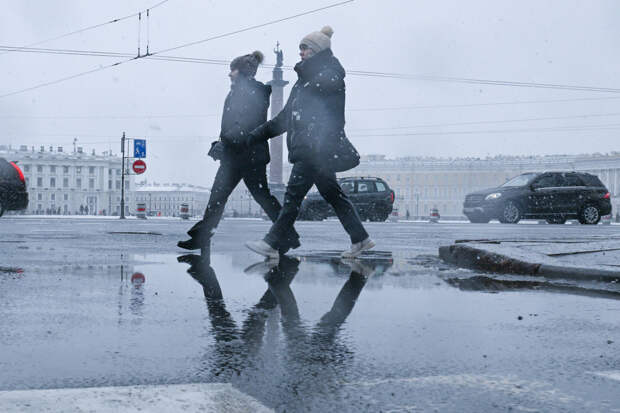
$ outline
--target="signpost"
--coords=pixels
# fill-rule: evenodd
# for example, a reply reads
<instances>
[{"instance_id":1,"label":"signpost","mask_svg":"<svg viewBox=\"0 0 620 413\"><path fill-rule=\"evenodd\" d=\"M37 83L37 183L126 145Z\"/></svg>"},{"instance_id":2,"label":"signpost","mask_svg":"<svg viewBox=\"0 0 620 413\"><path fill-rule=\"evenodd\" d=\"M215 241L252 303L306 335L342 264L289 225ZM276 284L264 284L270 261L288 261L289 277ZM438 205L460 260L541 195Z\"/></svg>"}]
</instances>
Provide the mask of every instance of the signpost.
<instances>
[{"instance_id":1,"label":"signpost","mask_svg":"<svg viewBox=\"0 0 620 413\"><path fill-rule=\"evenodd\" d=\"M132 170L134 174L139 175L144 173L147 169L146 164L143 159L146 158L146 139L126 138L124 131L121 140L122 165L121 178L121 204L120 219L125 219L125 175L131 175ZM129 156L131 153L129 141L133 141L133 157ZM133 159L131 170L129 168L129 162Z\"/></svg>"},{"instance_id":2,"label":"signpost","mask_svg":"<svg viewBox=\"0 0 620 413\"><path fill-rule=\"evenodd\" d=\"M138 175L144 173L146 170L146 164L143 160L139 159L135 161L134 160L132 167L133 171Z\"/></svg>"},{"instance_id":3,"label":"signpost","mask_svg":"<svg viewBox=\"0 0 620 413\"><path fill-rule=\"evenodd\" d=\"M146 157L146 140L144 139L134 139L134 158L139 159L147 158Z\"/></svg>"}]
</instances>

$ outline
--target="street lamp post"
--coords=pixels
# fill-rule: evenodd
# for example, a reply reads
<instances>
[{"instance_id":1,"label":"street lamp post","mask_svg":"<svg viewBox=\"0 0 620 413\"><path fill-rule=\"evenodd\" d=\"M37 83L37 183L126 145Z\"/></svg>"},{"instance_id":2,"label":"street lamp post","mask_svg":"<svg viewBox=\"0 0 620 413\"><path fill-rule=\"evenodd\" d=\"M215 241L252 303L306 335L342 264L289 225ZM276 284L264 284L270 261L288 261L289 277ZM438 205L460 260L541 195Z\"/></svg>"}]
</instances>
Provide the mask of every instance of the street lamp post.
<instances>
[{"instance_id":1,"label":"street lamp post","mask_svg":"<svg viewBox=\"0 0 620 413\"><path fill-rule=\"evenodd\" d=\"M419 193L417 192L415 193L416 205L416 219L419 219Z\"/></svg>"},{"instance_id":2,"label":"street lamp post","mask_svg":"<svg viewBox=\"0 0 620 413\"><path fill-rule=\"evenodd\" d=\"M124 131L121 140L122 165L121 182L121 204L120 219L125 219L125 201L124 197L125 187L125 145L126 137Z\"/></svg>"}]
</instances>

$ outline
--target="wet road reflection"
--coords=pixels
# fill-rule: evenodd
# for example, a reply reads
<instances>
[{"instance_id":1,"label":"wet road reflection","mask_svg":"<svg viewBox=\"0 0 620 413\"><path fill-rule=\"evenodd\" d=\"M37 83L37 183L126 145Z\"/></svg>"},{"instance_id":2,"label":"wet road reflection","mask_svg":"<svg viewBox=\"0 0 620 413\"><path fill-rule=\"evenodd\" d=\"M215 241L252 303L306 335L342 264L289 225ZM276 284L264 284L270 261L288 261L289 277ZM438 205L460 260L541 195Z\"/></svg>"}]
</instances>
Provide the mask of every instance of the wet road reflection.
<instances>
[{"instance_id":1,"label":"wet road reflection","mask_svg":"<svg viewBox=\"0 0 620 413\"><path fill-rule=\"evenodd\" d=\"M111 259L105 264L63 264L50 270L30 268L22 274L0 274L0 390L131 385L142 384L229 383L277 411L491 411L500 406L537 411L610 411L599 400L619 401L614 375L600 373L618 370L620 333L617 317L620 306L617 285L574 283L482 274L449 266L434 256L375 251L355 261L342 261L335 250L309 251L296 258L253 263L254 255L237 249L202 255L135 255Z\"/></svg>"},{"instance_id":2,"label":"wet road reflection","mask_svg":"<svg viewBox=\"0 0 620 413\"><path fill-rule=\"evenodd\" d=\"M552 282L532 280L511 280L495 278L484 276L474 276L467 278L452 278L446 279L447 283L464 291L479 291L493 293L516 291L537 291L564 294L569 294L590 297L620 300L620 291L608 289L604 289L606 283L597 283L599 288L587 288L583 286L570 285L559 282Z\"/></svg>"},{"instance_id":3,"label":"wet road reflection","mask_svg":"<svg viewBox=\"0 0 620 413\"><path fill-rule=\"evenodd\" d=\"M178 257L178 261L189 264L188 272L202 287L216 344L214 356L207 356L202 372L216 377L232 380L249 393L260 399L265 397L266 386L260 385L260 389L246 384L254 382L246 378L263 374L260 369L266 366L257 357L264 343L271 340L265 339L266 325L274 310L279 309L280 323L284 339L285 353L279 376L274 381L279 394L272 394L266 399L277 400L275 408L296 412L295 406L307 409L318 401L308 399L338 391L342 386L343 378L347 373L346 366L354 355L338 337L339 330L353 310L360 294L369 279L378 269L383 272L393 264L389 254L374 259L336 260L332 257L324 257L322 261L330 264L339 273L343 265L349 267L348 279L344 282L331 307L314 325L309 326L303 321L291 284L299 270L300 262L299 258L283 257L278 261L266 261L257 263L245 269L245 273L262 275L268 286L255 305L245 311L245 318L239 327L226 307L226 301L211 262L210 252L204 249L201 255L189 254ZM322 262L314 257L313 262Z\"/></svg>"}]
</instances>

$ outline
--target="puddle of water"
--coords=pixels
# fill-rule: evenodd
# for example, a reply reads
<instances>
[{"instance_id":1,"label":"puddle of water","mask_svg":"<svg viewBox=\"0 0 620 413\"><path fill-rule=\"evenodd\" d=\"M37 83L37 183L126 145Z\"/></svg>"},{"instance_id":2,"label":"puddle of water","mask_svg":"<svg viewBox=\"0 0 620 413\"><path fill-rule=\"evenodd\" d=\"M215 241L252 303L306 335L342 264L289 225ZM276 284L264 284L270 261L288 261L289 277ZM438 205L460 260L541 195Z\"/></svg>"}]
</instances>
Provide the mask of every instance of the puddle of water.
<instances>
[{"instance_id":1,"label":"puddle of water","mask_svg":"<svg viewBox=\"0 0 620 413\"><path fill-rule=\"evenodd\" d=\"M512 294L488 294L488 283L468 288L445 281L464 271L447 267L431 256L397 258L381 252L354 263L340 261L334 254L308 253L298 260L284 260L278 265L255 261L249 254L213 254L207 259L187 255L181 263L172 255L133 256L145 263L116 265L93 273L68 268L63 276L35 274L0 280L2 306L0 368L0 389L70 387L201 382L229 382L271 407L293 411L306 405L317 411L366 409L383 405L390 397L382 388L361 393L342 383L444 374L486 374L493 370L543 379L554 377L558 358L574 352L593 351L592 331L606 331L616 322L620 301L600 300L565 294L547 294L521 285L502 287ZM592 370L573 365L575 375ZM572 333L570 343L561 338L568 328ZM602 343L597 352L611 351L609 345ZM399 395L406 400L415 393Z\"/></svg>"}]
</instances>

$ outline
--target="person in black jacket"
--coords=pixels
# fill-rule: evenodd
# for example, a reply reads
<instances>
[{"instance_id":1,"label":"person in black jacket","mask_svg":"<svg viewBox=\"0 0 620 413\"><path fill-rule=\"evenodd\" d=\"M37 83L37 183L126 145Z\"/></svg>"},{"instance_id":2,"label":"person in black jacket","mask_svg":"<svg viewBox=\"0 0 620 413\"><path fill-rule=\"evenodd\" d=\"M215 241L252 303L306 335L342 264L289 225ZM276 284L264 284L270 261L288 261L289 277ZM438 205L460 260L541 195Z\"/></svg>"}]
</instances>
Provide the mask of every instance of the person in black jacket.
<instances>
[{"instance_id":1,"label":"person in black jacket","mask_svg":"<svg viewBox=\"0 0 620 413\"><path fill-rule=\"evenodd\" d=\"M287 131L287 143L289 159L293 166L287 187L283 209L264 240L248 242L246 246L253 251L270 258L277 258L279 250L286 241L286 234L293 226L298 215L300 206L307 193L315 184L321 194L334 209L340 221L351 239L351 249L343 253L343 257L354 257L375 246L364 228L357 212L338 184L335 173L353 168L359 164L359 155L344 134L345 115L345 70L331 51L331 37L333 30L327 25L320 31L309 34L300 42L300 55L303 60L294 66L299 78L292 89L285 108L273 119L253 130L246 139L246 143L250 148L257 143L264 142Z\"/></svg>"},{"instance_id":2,"label":"person in black jacket","mask_svg":"<svg viewBox=\"0 0 620 413\"><path fill-rule=\"evenodd\" d=\"M242 179L251 194L263 209L272 221L276 220L281 209L280 203L269 191L266 174L266 165L270 161L268 144L264 141L246 145L243 140L248 133L266 121L271 91L271 87L254 79L258 66L263 61L263 54L258 50L253 53L235 58L230 65L231 89L225 101L221 125L220 140L216 145L223 147L221 161L213 184L209 201L202 220L195 224L188 232L190 240L177 242L179 247L190 250L202 248L208 244L222 216L228 197ZM298 248L300 238L292 226L287 232L279 248L280 252L285 252L290 248Z\"/></svg>"}]
</instances>

